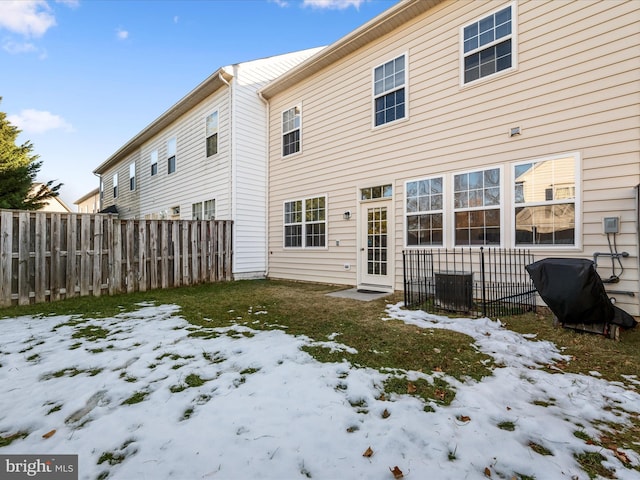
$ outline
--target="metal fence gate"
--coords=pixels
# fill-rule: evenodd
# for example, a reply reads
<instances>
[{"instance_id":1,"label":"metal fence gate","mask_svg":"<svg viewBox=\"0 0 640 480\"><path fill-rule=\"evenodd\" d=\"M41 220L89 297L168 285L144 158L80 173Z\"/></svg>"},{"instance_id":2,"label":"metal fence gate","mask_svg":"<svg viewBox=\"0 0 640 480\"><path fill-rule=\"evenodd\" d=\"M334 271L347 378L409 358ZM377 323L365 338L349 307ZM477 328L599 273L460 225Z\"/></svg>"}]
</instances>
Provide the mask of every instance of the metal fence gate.
<instances>
[{"instance_id":1,"label":"metal fence gate","mask_svg":"<svg viewBox=\"0 0 640 480\"><path fill-rule=\"evenodd\" d=\"M407 250L403 251L404 286L404 303L407 308L419 308L431 313L447 312L473 316L494 317L518 314L536 310L535 295L536 291L530 278L524 267L535 260L529 250L488 248L481 247L480 249L453 249Z\"/></svg>"}]
</instances>

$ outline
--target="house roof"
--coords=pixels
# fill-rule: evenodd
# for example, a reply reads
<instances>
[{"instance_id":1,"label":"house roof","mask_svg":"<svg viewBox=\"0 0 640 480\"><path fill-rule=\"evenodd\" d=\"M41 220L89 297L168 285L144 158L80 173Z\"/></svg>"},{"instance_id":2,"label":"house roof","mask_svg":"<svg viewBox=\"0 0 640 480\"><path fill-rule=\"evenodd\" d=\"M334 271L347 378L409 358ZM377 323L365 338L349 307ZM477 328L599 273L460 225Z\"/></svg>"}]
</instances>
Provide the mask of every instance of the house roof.
<instances>
[{"instance_id":1,"label":"house roof","mask_svg":"<svg viewBox=\"0 0 640 480\"><path fill-rule=\"evenodd\" d=\"M267 99L301 81L360 48L392 31L418 15L445 1L443 0L403 0L363 25L340 39L268 84L259 92Z\"/></svg>"},{"instance_id":2,"label":"house roof","mask_svg":"<svg viewBox=\"0 0 640 480\"><path fill-rule=\"evenodd\" d=\"M217 90L226 85L234 76L223 68L219 69L202 82L184 97L145 128L95 169L93 173L101 174L130 154L165 128L170 125L182 115L187 112Z\"/></svg>"},{"instance_id":3,"label":"house roof","mask_svg":"<svg viewBox=\"0 0 640 480\"><path fill-rule=\"evenodd\" d=\"M75 206L81 203L94 196L99 194L99 189L97 186L96 188L87 193L74 202Z\"/></svg>"}]
</instances>

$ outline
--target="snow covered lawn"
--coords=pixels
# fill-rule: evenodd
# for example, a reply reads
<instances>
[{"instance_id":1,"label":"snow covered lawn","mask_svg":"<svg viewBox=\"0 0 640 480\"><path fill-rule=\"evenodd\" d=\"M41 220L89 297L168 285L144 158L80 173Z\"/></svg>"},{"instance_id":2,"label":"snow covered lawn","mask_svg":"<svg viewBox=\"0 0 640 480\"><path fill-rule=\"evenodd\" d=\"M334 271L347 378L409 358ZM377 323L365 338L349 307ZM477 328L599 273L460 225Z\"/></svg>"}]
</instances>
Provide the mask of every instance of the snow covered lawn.
<instances>
[{"instance_id":1,"label":"snow covered lawn","mask_svg":"<svg viewBox=\"0 0 640 480\"><path fill-rule=\"evenodd\" d=\"M602 423L625 424L630 414L640 414L639 392L599 378L596 371L590 376L556 373L549 365L564 358L553 344L517 334L490 320L451 319L401 309L400 305L388 305L388 316L426 328L447 328L472 336L478 349L492 356L500 367L480 382L460 382L441 372L408 372L410 380L444 378L457 392L450 406L428 403L417 397L384 393L383 381L395 372L358 368L348 363L320 363L300 348L308 344L347 351L352 347L340 344L339 331L322 343L281 330L254 330L244 325L225 328L196 327L180 317L178 306L141 304L138 310L103 319L83 319L67 316L40 318L24 317L0 320L0 438L16 437L0 454L78 454L80 479L279 479L395 479L483 479L588 479L574 455L594 451L605 457L602 463L620 479L640 479L640 458L634 451L588 445L584 438L600 438ZM257 307L252 313L258 321L268 317L269 312ZM640 385L638 377L629 377L628 384Z\"/></svg>"}]
</instances>

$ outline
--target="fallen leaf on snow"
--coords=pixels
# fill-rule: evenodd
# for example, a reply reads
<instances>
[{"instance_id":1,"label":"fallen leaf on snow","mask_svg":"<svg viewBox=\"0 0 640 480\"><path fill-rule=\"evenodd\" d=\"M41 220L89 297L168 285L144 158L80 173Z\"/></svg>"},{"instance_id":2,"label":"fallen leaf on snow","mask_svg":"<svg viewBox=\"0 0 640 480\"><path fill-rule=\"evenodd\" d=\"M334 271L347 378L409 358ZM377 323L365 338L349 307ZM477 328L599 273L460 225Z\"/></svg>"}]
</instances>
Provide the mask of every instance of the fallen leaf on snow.
<instances>
[{"instance_id":1,"label":"fallen leaf on snow","mask_svg":"<svg viewBox=\"0 0 640 480\"><path fill-rule=\"evenodd\" d=\"M363 456L368 458L372 456L374 452L373 451L371 448L372 447L368 447L366 451L363 454Z\"/></svg>"},{"instance_id":2,"label":"fallen leaf on snow","mask_svg":"<svg viewBox=\"0 0 640 480\"><path fill-rule=\"evenodd\" d=\"M413 384L414 383L408 382L407 387L407 393L411 394L416 392L417 391L417 387Z\"/></svg>"},{"instance_id":3,"label":"fallen leaf on snow","mask_svg":"<svg viewBox=\"0 0 640 480\"><path fill-rule=\"evenodd\" d=\"M399 468L398 466L395 466L393 469L389 468L391 472L396 480L403 478L403 473Z\"/></svg>"},{"instance_id":4,"label":"fallen leaf on snow","mask_svg":"<svg viewBox=\"0 0 640 480\"><path fill-rule=\"evenodd\" d=\"M384 411L382 413L382 418L386 419L387 418L390 416L390 412L386 409L384 409Z\"/></svg>"},{"instance_id":5,"label":"fallen leaf on snow","mask_svg":"<svg viewBox=\"0 0 640 480\"><path fill-rule=\"evenodd\" d=\"M47 439L51 437L56 433L56 429L54 429L42 435L42 439L43 438Z\"/></svg>"},{"instance_id":6,"label":"fallen leaf on snow","mask_svg":"<svg viewBox=\"0 0 640 480\"><path fill-rule=\"evenodd\" d=\"M463 415L456 417L462 422L469 422L471 420L469 416Z\"/></svg>"},{"instance_id":7,"label":"fallen leaf on snow","mask_svg":"<svg viewBox=\"0 0 640 480\"><path fill-rule=\"evenodd\" d=\"M624 464L631 464L631 460L629 458L626 454L626 453L616 450L612 453Z\"/></svg>"},{"instance_id":8,"label":"fallen leaf on snow","mask_svg":"<svg viewBox=\"0 0 640 480\"><path fill-rule=\"evenodd\" d=\"M490 477L491 477L491 469L490 471L489 467L485 467L484 472L485 476Z\"/></svg>"}]
</instances>

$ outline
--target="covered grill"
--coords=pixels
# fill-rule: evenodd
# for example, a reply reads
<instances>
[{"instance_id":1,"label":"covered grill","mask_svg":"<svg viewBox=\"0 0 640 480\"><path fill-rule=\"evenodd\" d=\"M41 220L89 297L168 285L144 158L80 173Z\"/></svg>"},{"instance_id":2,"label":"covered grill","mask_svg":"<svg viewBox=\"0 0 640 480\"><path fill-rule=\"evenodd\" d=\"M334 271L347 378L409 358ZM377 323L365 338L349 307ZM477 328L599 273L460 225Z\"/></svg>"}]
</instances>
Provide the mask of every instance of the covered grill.
<instances>
[{"instance_id":1,"label":"covered grill","mask_svg":"<svg viewBox=\"0 0 640 480\"><path fill-rule=\"evenodd\" d=\"M531 278L538 293L563 326L570 328L592 331L612 336L617 335L618 329L613 327L633 328L637 323L633 317L618 307L612 304L605 290L604 285L595 268L594 262L586 259L570 258L547 258L530 264L525 267Z\"/></svg>"}]
</instances>

